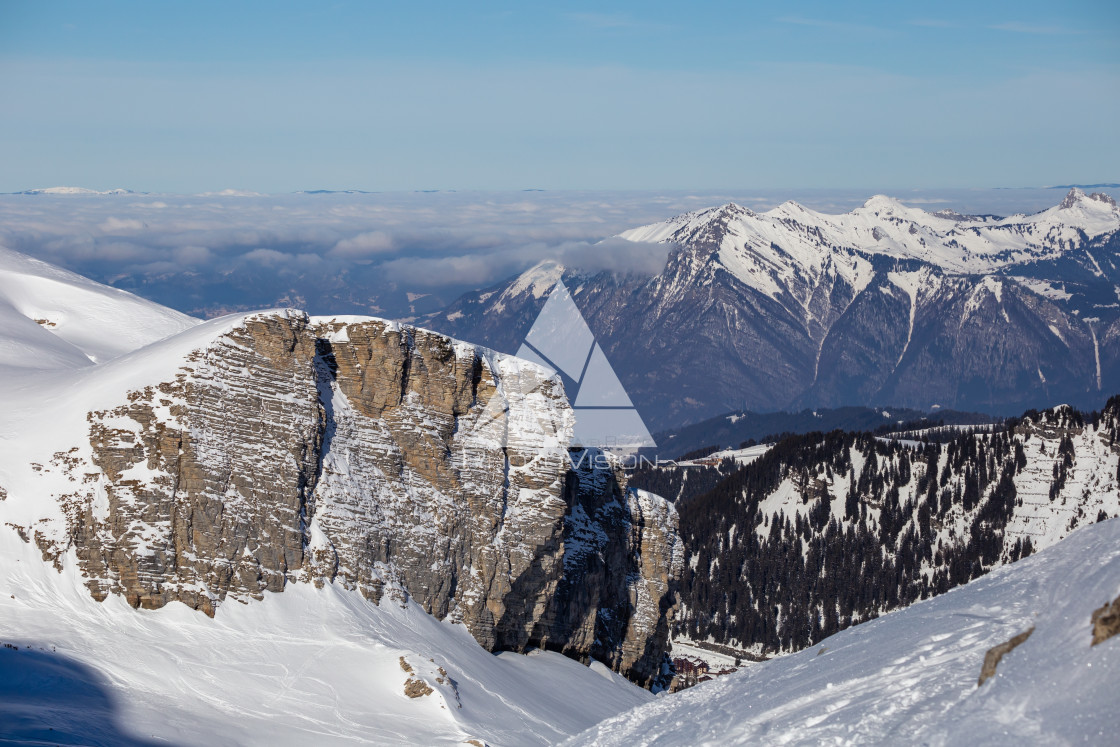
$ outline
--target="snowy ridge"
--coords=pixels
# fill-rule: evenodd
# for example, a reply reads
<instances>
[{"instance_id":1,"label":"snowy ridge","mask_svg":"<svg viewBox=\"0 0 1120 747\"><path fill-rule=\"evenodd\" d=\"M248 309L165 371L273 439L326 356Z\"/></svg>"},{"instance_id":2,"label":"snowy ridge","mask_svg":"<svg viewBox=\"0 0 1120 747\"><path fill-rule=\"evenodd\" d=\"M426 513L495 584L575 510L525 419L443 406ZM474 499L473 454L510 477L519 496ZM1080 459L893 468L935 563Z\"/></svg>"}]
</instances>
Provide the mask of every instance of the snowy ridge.
<instances>
[{"instance_id":1,"label":"snowy ridge","mask_svg":"<svg viewBox=\"0 0 1120 747\"><path fill-rule=\"evenodd\" d=\"M81 276L10 250L0 247L0 368L71 368L103 362L200 324L199 320L114 288L102 285Z\"/></svg>"},{"instance_id":2,"label":"snowy ridge","mask_svg":"<svg viewBox=\"0 0 1120 747\"><path fill-rule=\"evenodd\" d=\"M1059 205L1036 214L1000 218L927 212L881 194L871 198L861 207L842 215L819 213L791 201L760 214L734 204L688 213L660 223L625 231L621 237L634 241L690 244L709 236L719 240L720 262L745 282L766 282L758 278L769 270L789 272L794 268L818 273L830 262L851 282L867 267L853 256L854 252L905 259L916 259L954 273L982 274L1025 261L1052 258L1086 240L1120 230L1120 208L1105 194L1088 195L1075 187Z\"/></svg>"},{"instance_id":3,"label":"snowy ridge","mask_svg":"<svg viewBox=\"0 0 1120 747\"><path fill-rule=\"evenodd\" d=\"M508 288L504 289L499 297L493 301L488 310L491 313L499 313L505 310L507 304L510 300L528 295L535 299L542 299L550 292L563 275L564 267L553 261L544 261L519 276Z\"/></svg>"},{"instance_id":4,"label":"snowy ridge","mask_svg":"<svg viewBox=\"0 0 1120 747\"><path fill-rule=\"evenodd\" d=\"M710 285L720 269L782 306L803 324L810 338L819 340L813 378L817 378L824 338L832 324L875 279L877 258L922 264L909 270L904 264L889 273L891 282L908 296L910 323L907 338L894 368L901 364L909 347L919 307L936 299L940 291L940 274L977 275L996 273L1013 266L1059 258L1090 240L1120 231L1120 207L1106 194L1087 195L1075 187L1059 205L1036 214L1002 218L927 212L883 195L872 196L862 207L841 215L822 214L790 201L762 214L732 203L685 214L669 220L623 232L621 238L638 242L669 242L687 248L684 264L661 282L661 294L667 299L682 298L690 285ZM1022 286L1034 293L1044 281L1023 279ZM1097 265L1096 276L1105 277Z\"/></svg>"},{"instance_id":5,"label":"snowy ridge","mask_svg":"<svg viewBox=\"0 0 1120 747\"><path fill-rule=\"evenodd\" d=\"M714 243L718 246L717 263L741 281L773 298L799 279L809 278L812 286L819 285L829 274L841 277L859 291L866 286L872 275L870 262L850 251L822 250L822 246L852 247L860 245L856 235L847 244L821 232L821 216L793 202L788 202L768 213L760 214L734 204L687 214L663 223L623 232L620 237L633 241L652 242L665 241L693 246ZM806 295L798 299L804 305L810 298Z\"/></svg>"}]
</instances>

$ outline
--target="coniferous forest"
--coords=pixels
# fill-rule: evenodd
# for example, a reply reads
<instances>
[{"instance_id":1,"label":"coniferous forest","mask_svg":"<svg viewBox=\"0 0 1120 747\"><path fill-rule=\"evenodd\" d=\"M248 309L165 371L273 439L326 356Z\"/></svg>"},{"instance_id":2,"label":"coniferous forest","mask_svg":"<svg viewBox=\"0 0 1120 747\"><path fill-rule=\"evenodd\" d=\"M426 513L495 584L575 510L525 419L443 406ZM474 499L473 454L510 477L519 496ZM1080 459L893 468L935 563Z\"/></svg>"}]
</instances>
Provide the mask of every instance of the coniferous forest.
<instances>
[{"instance_id":1,"label":"coniferous forest","mask_svg":"<svg viewBox=\"0 0 1120 747\"><path fill-rule=\"evenodd\" d=\"M1055 542L1078 526L1120 515L1120 397L1111 398L1103 411L1085 414L1067 407L1025 413L994 432L963 434L945 443L909 436L904 440L865 433L813 433L784 438L753 463L737 468L729 459L711 466L643 468L632 473L630 484L675 498L688 557L681 583L681 606L674 633L678 637L727 645L762 654L799 650L849 626L946 591Z\"/></svg>"}]
</instances>

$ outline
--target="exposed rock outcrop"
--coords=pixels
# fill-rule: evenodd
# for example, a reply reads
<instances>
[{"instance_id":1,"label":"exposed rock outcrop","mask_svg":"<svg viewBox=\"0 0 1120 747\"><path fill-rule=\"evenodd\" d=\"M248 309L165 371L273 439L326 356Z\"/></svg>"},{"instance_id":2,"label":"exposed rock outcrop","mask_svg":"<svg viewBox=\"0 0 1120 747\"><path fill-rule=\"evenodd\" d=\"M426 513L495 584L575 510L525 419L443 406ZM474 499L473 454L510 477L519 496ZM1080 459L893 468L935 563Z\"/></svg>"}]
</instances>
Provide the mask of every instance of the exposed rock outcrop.
<instances>
[{"instance_id":1,"label":"exposed rock outcrop","mask_svg":"<svg viewBox=\"0 0 1120 747\"><path fill-rule=\"evenodd\" d=\"M1091 619L1093 629L1092 646L1097 645L1120 633L1120 597L1116 597L1110 604L1106 604L1093 612Z\"/></svg>"},{"instance_id":2,"label":"exposed rock outcrop","mask_svg":"<svg viewBox=\"0 0 1120 747\"><path fill-rule=\"evenodd\" d=\"M986 681L995 675L998 664L1005 655L1026 641L1034 631L1033 627L992 648L986 652L978 682L978 687L983 685Z\"/></svg>"},{"instance_id":3,"label":"exposed rock outcrop","mask_svg":"<svg viewBox=\"0 0 1120 747\"><path fill-rule=\"evenodd\" d=\"M559 382L536 366L426 331L375 319L311 319L299 312L256 314L187 357L175 378L132 392L119 407L89 413L89 442L57 455L50 468L81 478L81 488L64 497L65 542L36 537L48 557L73 546L94 597L123 593L132 605L155 609L176 600L212 615L225 599L255 600L294 581L342 584L377 602L387 592L409 597L434 616L461 621L488 650L548 647L578 658L596 657L643 685L653 684L661 671L682 557L674 509L659 497L627 488L622 474L606 459L590 460L573 467L567 451L574 418Z\"/></svg>"},{"instance_id":4,"label":"exposed rock outcrop","mask_svg":"<svg viewBox=\"0 0 1120 747\"><path fill-rule=\"evenodd\" d=\"M411 677L405 682L404 689L404 694L408 697L414 699L426 696L432 694L433 689L421 680Z\"/></svg>"}]
</instances>

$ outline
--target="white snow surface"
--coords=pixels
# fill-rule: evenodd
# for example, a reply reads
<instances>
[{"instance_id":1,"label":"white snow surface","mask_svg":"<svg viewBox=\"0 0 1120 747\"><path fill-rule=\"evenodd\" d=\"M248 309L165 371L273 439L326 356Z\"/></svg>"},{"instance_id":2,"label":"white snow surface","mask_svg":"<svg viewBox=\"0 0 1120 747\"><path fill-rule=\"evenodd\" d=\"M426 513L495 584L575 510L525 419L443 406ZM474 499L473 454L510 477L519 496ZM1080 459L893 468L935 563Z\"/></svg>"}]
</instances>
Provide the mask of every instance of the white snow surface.
<instances>
[{"instance_id":1,"label":"white snow surface","mask_svg":"<svg viewBox=\"0 0 1120 747\"><path fill-rule=\"evenodd\" d=\"M1113 519L1078 530L1060 544L942 595L839 633L806 650L749 667L611 718L568 741L566 745L857 744L968 745L1114 743L1120 727L1116 696L1120 682L1120 635L1091 648L1091 612L1120 596L1120 519ZM995 677L978 687L977 680L987 650L1034 626L1032 637L1002 658Z\"/></svg>"},{"instance_id":2,"label":"white snow surface","mask_svg":"<svg viewBox=\"0 0 1120 747\"><path fill-rule=\"evenodd\" d=\"M774 444L767 443L744 448L730 448L717 451L700 459L679 461L675 464L680 467L686 467L710 464L714 461L719 461L725 459L733 459L739 466L744 466L753 462L766 453Z\"/></svg>"},{"instance_id":3,"label":"white snow surface","mask_svg":"<svg viewBox=\"0 0 1120 747\"><path fill-rule=\"evenodd\" d=\"M507 302L530 293L534 298L538 299L550 292L561 279L565 268L560 264L552 260L545 260L521 274L512 285L502 291L498 299L488 308L487 313L500 313L505 310ZM479 299L485 301L489 296Z\"/></svg>"},{"instance_id":4,"label":"white snow surface","mask_svg":"<svg viewBox=\"0 0 1120 747\"><path fill-rule=\"evenodd\" d=\"M768 443L764 443L749 447L743 448L734 448L718 451L710 455L709 459L720 459L729 458L733 459L740 465L746 465L751 463L763 455L772 448L774 444Z\"/></svg>"},{"instance_id":5,"label":"white snow surface","mask_svg":"<svg viewBox=\"0 0 1120 747\"><path fill-rule=\"evenodd\" d=\"M221 745L460 744L471 738L492 745L553 744L611 715L653 699L652 695L597 663L588 667L554 652L489 654L460 625L437 621L413 603L402 604L387 595L377 607L353 591L298 583L257 603L224 605L214 620L177 603L156 611L134 610L121 597L111 596L100 604L90 597L71 551L61 574L43 562L39 552L6 526L0 529L0 642L19 649L0 648L0 742L22 744L52 743ZM408 674L400 666L401 656L434 692L412 700L403 693Z\"/></svg>"},{"instance_id":6,"label":"white snow surface","mask_svg":"<svg viewBox=\"0 0 1120 747\"><path fill-rule=\"evenodd\" d=\"M99 283L0 246L0 375L11 369L41 369L74 368L106 361L197 325L202 321L120 290Z\"/></svg>"}]
</instances>

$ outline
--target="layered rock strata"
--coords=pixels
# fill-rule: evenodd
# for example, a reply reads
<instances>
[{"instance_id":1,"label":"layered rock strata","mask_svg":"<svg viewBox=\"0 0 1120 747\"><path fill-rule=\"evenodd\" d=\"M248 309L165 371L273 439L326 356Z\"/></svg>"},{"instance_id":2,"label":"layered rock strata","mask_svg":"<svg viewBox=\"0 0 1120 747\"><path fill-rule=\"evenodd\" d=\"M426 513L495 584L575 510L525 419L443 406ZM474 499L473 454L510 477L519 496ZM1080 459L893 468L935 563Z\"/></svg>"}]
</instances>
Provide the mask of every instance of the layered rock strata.
<instances>
[{"instance_id":1,"label":"layered rock strata","mask_svg":"<svg viewBox=\"0 0 1120 747\"><path fill-rule=\"evenodd\" d=\"M490 650L556 649L576 658L597 657L641 684L653 685L660 676L682 557L675 510L656 495L626 488L624 475L604 458L573 463L567 447L574 420L560 383L532 364L408 326L368 318L309 318L298 311L255 314L185 358L175 377L129 393L118 407L88 413L89 442L55 455L49 470L64 471L82 486L62 499L66 529L62 541L34 532L46 556L56 558L72 546L94 597L122 593L134 607L158 608L176 600L211 615L228 599L246 602L293 582L338 583L378 602L386 592L412 599L433 615L461 622Z\"/></svg>"}]
</instances>

